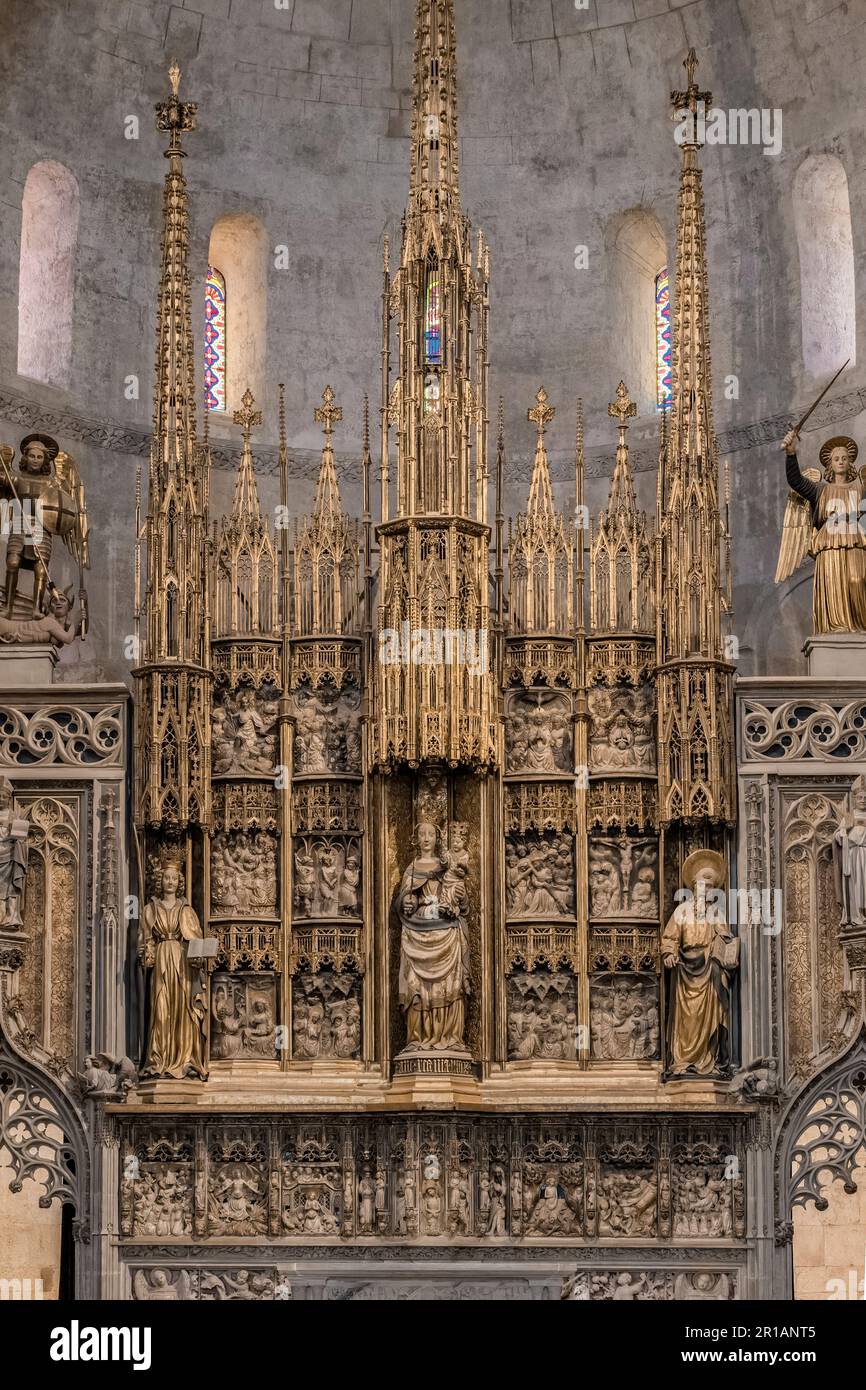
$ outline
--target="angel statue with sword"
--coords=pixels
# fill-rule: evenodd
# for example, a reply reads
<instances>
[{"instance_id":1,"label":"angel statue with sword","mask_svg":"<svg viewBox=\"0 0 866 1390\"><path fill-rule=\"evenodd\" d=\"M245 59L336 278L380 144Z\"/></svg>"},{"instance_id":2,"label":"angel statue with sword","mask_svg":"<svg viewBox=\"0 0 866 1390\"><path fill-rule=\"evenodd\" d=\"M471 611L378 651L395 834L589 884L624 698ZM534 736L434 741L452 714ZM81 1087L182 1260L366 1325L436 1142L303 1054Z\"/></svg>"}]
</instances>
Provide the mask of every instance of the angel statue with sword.
<instances>
[{"instance_id":1,"label":"angel statue with sword","mask_svg":"<svg viewBox=\"0 0 866 1390\"><path fill-rule=\"evenodd\" d=\"M866 632L866 469L857 470L858 446L852 438L838 436L827 441L820 450L821 469L800 469L797 446L804 421L788 433L782 445L787 457L786 474L791 491L786 511L776 581L781 584L799 569L809 555L815 559L813 616L815 635Z\"/></svg>"}]
</instances>

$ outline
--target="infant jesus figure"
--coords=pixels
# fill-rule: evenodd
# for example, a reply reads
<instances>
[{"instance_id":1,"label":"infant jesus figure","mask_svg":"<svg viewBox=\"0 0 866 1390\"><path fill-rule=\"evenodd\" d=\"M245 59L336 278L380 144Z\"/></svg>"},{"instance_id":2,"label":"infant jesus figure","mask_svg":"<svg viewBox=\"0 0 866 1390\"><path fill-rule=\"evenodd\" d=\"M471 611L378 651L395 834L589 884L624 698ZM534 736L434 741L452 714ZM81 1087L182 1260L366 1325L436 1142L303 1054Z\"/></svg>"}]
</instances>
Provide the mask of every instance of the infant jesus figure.
<instances>
[{"instance_id":1,"label":"infant jesus figure","mask_svg":"<svg viewBox=\"0 0 866 1390\"><path fill-rule=\"evenodd\" d=\"M455 890L464 884L469 874L469 854L467 846L469 827L465 823L452 822L449 827L449 845L442 851L442 859L446 867L442 882L440 898L440 906L450 910L457 916L461 914L464 895L456 895Z\"/></svg>"}]
</instances>

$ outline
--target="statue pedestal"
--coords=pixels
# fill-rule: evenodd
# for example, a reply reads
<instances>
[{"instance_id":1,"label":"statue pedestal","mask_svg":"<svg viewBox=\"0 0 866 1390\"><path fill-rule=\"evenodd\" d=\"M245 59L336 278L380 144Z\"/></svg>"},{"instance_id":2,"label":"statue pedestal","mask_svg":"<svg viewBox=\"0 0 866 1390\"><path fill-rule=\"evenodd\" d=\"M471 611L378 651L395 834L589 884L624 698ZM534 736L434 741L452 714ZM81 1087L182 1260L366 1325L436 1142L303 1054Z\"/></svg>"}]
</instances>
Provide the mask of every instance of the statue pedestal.
<instances>
[{"instance_id":1,"label":"statue pedestal","mask_svg":"<svg viewBox=\"0 0 866 1390\"><path fill-rule=\"evenodd\" d=\"M835 679L866 679L866 633L830 634L811 637L807 642L804 649L811 677Z\"/></svg>"},{"instance_id":2,"label":"statue pedestal","mask_svg":"<svg viewBox=\"0 0 866 1390\"><path fill-rule=\"evenodd\" d=\"M404 1105L437 1108L456 1108L477 1102L479 1090L475 1077L476 1065L468 1051L406 1051L398 1056L394 1062L391 1098Z\"/></svg>"},{"instance_id":3,"label":"statue pedestal","mask_svg":"<svg viewBox=\"0 0 866 1390\"><path fill-rule=\"evenodd\" d=\"M23 928L15 928L7 926L0 926L0 972L5 971L13 972L19 969L24 962L27 939Z\"/></svg>"},{"instance_id":4,"label":"statue pedestal","mask_svg":"<svg viewBox=\"0 0 866 1390\"><path fill-rule=\"evenodd\" d=\"M12 644L0 644L0 690L7 690L15 688L51 685L59 657L57 649L51 643L39 644Z\"/></svg>"}]
</instances>

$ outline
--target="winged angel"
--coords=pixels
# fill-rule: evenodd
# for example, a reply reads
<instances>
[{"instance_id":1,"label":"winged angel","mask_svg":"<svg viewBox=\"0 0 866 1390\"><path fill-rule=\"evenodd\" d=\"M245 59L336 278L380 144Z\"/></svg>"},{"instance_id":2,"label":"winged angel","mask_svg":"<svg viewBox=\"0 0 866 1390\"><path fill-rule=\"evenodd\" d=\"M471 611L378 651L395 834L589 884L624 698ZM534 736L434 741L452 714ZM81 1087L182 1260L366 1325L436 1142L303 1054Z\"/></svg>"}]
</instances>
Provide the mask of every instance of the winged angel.
<instances>
[{"instance_id":1,"label":"winged angel","mask_svg":"<svg viewBox=\"0 0 866 1390\"><path fill-rule=\"evenodd\" d=\"M9 446L0 446L0 504L4 531L8 537L5 565L5 586L0 631L2 641L68 643L87 632L87 598L84 586L84 571L90 567L88 525L84 487L75 462L68 454L61 452L57 441L46 435L30 434L20 442L18 473L13 475L14 450ZM62 592L54 582L50 570L55 537L61 537L78 569L80 613L75 626L68 620L73 603L71 586ZM27 599L18 592L21 570L33 571L32 595Z\"/></svg>"},{"instance_id":2,"label":"winged angel","mask_svg":"<svg viewBox=\"0 0 866 1390\"><path fill-rule=\"evenodd\" d=\"M776 579L778 585L795 573L810 555L815 561L813 614L815 634L866 632L866 467L857 472L858 444L849 437L836 437L827 441L820 450L821 470L812 468L801 471L797 453L800 434L791 430L782 444L787 457L787 478L791 491L786 511Z\"/></svg>"}]
</instances>

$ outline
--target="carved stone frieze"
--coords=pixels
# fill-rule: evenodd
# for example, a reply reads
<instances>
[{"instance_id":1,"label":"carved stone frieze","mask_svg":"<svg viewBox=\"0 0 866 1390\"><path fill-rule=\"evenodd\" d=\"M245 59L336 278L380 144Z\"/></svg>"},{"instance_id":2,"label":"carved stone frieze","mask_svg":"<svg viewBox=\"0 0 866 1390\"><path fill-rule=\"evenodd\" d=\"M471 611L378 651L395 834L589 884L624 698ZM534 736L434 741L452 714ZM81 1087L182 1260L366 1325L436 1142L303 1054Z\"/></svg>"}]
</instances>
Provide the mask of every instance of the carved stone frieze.
<instances>
[{"instance_id":1,"label":"carved stone frieze","mask_svg":"<svg viewBox=\"0 0 866 1390\"><path fill-rule=\"evenodd\" d=\"M574 763L572 728L572 703L569 695L546 688L509 693L506 697L505 714L505 731L506 773L510 775L544 775L573 773Z\"/></svg>"},{"instance_id":2,"label":"carved stone frieze","mask_svg":"<svg viewBox=\"0 0 866 1390\"><path fill-rule=\"evenodd\" d=\"M741 707L742 753L744 760L776 763L798 760L833 762L866 759L866 701L859 699L851 701L819 700L805 696L793 700L767 703L745 698Z\"/></svg>"},{"instance_id":3,"label":"carved stone frieze","mask_svg":"<svg viewBox=\"0 0 866 1390\"><path fill-rule=\"evenodd\" d=\"M12 767L30 768L52 765L63 767L101 769L120 766L124 744L124 710L119 702L89 710L85 706L60 701L31 709L21 709L5 703L0 707L0 764Z\"/></svg>"}]
</instances>

